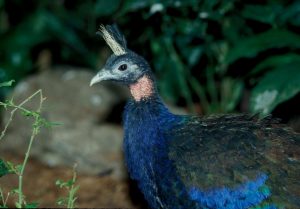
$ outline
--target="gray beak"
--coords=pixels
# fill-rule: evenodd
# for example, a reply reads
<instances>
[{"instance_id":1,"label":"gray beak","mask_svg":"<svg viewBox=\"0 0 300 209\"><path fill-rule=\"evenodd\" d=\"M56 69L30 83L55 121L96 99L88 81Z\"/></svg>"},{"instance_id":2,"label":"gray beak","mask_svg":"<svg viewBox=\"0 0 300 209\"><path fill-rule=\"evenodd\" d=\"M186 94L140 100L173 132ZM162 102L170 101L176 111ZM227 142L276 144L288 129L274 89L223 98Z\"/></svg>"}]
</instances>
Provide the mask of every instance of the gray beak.
<instances>
[{"instance_id":1,"label":"gray beak","mask_svg":"<svg viewBox=\"0 0 300 209\"><path fill-rule=\"evenodd\" d=\"M111 75L105 68L101 70L92 78L92 79L90 83L90 87L91 86L102 81L111 79Z\"/></svg>"}]
</instances>

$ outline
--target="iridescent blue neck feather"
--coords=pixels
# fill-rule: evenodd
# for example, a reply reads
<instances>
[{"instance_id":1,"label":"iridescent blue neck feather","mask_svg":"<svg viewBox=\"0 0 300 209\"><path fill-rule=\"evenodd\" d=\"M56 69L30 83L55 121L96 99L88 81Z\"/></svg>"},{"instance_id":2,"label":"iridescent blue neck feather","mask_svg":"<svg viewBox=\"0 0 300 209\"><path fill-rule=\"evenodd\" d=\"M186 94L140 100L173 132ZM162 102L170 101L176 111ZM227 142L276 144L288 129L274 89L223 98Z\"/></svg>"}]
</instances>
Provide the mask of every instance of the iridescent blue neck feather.
<instances>
[{"instance_id":1,"label":"iridescent blue neck feather","mask_svg":"<svg viewBox=\"0 0 300 209\"><path fill-rule=\"evenodd\" d=\"M170 113L155 94L154 96L137 102L133 100L128 102L126 106L124 116L125 138L124 147L126 160L130 175L133 179L137 180L140 188L144 194L147 201L151 204L151 208L164 208L163 205L169 205L169 208L192 208L193 203L189 201L183 202L184 200L188 200L188 194L180 180L168 156L168 140L164 133L168 132L169 129L172 129L173 124L178 124L183 119ZM158 198L160 197L164 197L164 199Z\"/></svg>"}]
</instances>

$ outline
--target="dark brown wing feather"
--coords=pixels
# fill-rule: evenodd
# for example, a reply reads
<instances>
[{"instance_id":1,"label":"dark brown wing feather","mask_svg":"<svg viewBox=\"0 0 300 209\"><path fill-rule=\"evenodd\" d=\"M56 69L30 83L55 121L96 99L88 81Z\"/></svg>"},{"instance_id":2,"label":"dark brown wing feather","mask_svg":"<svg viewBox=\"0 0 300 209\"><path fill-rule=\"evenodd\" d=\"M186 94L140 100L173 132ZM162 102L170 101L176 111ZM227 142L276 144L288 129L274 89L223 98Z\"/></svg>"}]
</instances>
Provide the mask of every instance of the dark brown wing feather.
<instances>
[{"instance_id":1,"label":"dark brown wing feather","mask_svg":"<svg viewBox=\"0 0 300 209\"><path fill-rule=\"evenodd\" d=\"M300 136L288 128L269 118L260 119L256 116L242 115L221 115L223 116L199 117L187 117L183 125L179 126L169 134L173 136L170 146L169 155L176 165L177 171L180 176L187 187L195 186L205 190L208 189L222 187L233 187L248 180L254 179L261 173L266 173L269 177L267 183L271 190L272 194L272 201L281 202L290 202L288 208L300 208Z\"/></svg>"}]
</instances>

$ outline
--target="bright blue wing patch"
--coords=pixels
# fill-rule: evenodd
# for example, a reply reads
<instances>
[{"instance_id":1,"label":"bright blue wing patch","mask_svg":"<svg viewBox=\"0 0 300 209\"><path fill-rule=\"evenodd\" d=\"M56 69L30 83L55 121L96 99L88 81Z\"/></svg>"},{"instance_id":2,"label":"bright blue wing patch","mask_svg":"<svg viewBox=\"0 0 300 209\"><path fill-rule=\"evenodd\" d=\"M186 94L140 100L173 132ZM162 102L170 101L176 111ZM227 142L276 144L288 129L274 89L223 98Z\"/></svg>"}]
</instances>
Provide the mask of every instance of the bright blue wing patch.
<instances>
[{"instance_id":1,"label":"bright blue wing patch","mask_svg":"<svg viewBox=\"0 0 300 209\"><path fill-rule=\"evenodd\" d=\"M202 191L195 187L191 188L189 192L190 198L195 201L199 203L199 205L204 206L208 208L221 209L245 209L251 207L257 206L261 203L271 195L270 189L264 184L268 178L268 176L264 174L260 174L255 180L246 182L239 186L235 188L228 188L226 187L214 189L206 191ZM275 205L269 205L271 206L264 207L264 209L276 209Z\"/></svg>"}]
</instances>

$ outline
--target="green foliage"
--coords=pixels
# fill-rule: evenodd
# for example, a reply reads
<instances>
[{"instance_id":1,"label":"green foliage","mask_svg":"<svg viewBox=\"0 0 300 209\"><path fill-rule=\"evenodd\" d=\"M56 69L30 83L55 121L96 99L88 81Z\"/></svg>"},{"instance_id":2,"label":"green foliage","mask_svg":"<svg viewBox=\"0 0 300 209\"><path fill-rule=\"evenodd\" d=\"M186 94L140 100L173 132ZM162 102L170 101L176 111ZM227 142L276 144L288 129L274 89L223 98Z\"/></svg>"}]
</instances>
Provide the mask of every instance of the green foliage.
<instances>
[{"instance_id":1,"label":"green foliage","mask_svg":"<svg viewBox=\"0 0 300 209\"><path fill-rule=\"evenodd\" d=\"M44 98L41 90L38 90L19 104L15 104L12 99L5 102L0 102L0 106L4 106L5 110L12 109L10 116L1 134L0 139L0 143L4 137L6 132L14 117L15 111L20 111L24 117L29 117L33 118L32 131L27 149L25 155L24 159L22 163L16 165L8 161L0 160L0 177L4 176L8 174L15 174L18 178L18 187L13 189L5 196L3 191L0 186L0 208L7 208L7 201L10 194L16 195L18 199L15 203L15 208L37 208L39 204L35 202L29 203L25 200L26 198L23 192L23 178L24 174L31 152L32 145L41 128L46 127L50 127L59 123L55 123L49 122L41 116L41 109L43 105L45 98ZM73 179L65 184L62 181L61 186L70 189L70 193L68 197L68 208L74 208L75 201L76 199L75 194L79 187L74 185L76 179L76 175L74 173ZM30 101L34 96L39 96L39 106L37 110L32 110L24 108L23 105ZM14 81L10 81L8 82L4 82L0 84L1 87L10 86Z\"/></svg>"},{"instance_id":2,"label":"green foliage","mask_svg":"<svg viewBox=\"0 0 300 209\"><path fill-rule=\"evenodd\" d=\"M128 40L129 47L145 57L153 67L159 79L159 89L164 99L173 103L178 103L186 105L192 110L195 103L199 103L203 113L236 111L246 91L251 91L249 110L254 112L261 111L268 113L278 105L299 93L299 84L293 85L292 94L276 97L276 102L263 110L254 108L253 103L259 95L259 89L264 90L265 81L272 71L279 77L271 82L276 91L280 92L286 78L278 73L286 74L290 68L296 68L298 64L300 45L300 1L293 1L289 3L282 0L276 1L268 0L261 2L242 1L232 0L226 1L210 0L198 1L194 0L164 1L153 0L69 1L48 0L42 1L33 0L34 6L30 6L24 1L11 0L1 2L0 11L7 17L0 25L0 80L8 80L14 78L18 80L34 70L37 66L39 53L45 49L51 52L53 63L82 65L96 69L99 65L97 57L103 57L98 49L107 47L103 42L99 43L95 33L100 24L116 22L124 32ZM300 73L299 70L292 75L298 77ZM15 11L22 8L21 14ZM279 72L278 68L286 69Z\"/></svg>"},{"instance_id":3,"label":"green foliage","mask_svg":"<svg viewBox=\"0 0 300 209\"><path fill-rule=\"evenodd\" d=\"M28 8L27 12L19 15L15 13L15 9L20 7L25 8L29 5L25 2L15 1L6 1L1 5L0 10L3 15L8 15L8 19L4 19L4 21L0 27L0 49L1 53L0 55L1 65L0 70L1 80L8 80L15 78L17 81L21 78L33 70L36 65L36 60L33 59L32 54L40 45L48 45L53 42L59 45L58 55L63 61L71 59L75 57L83 57L82 61L87 65L95 64L95 55L88 53L88 50L83 42L82 37L79 38L80 28L80 18L74 18L70 11L63 10L62 11L57 1L54 5L52 1L36 2L36 7ZM19 20L13 24L14 27L9 28L9 19L12 15ZM11 10L10 6L15 7ZM52 8L48 10L49 6Z\"/></svg>"},{"instance_id":4,"label":"green foliage","mask_svg":"<svg viewBox=\"0 0 300 209\"><path fill-rule=\"evenodd\" d=\"M29 203L25 204L25 208L38 208L38 203L34 202L33 203Z\"/></svg>"},{"instance_id":5,"label":"green foliage","mask_svg":"<svg viewBox=\"0 0 300 209\"><path fill-rule=\"evenodd\" d=\"M13 82L16 82L13 80L9 81L1 83L0 82L0 87L8 87L12 86Z\"/></svg>"},{"instance_id":6,"label":"green foliage","mask_svg":"<svg viewBox=\"0 0 300 209\"><path fill-rule=\"evenodd\" d=\"M253 57L257 56L261 52L269 49L276 48L286 47L293 48L300 48L300 36L294 33L284 30L272 29L265 32L250 37L243 40L239 40L236 46L233 47L227 54L225 59L225 63L229 64L241 58L246 57Z\"/></svg>"},{"instance_id":7,"label":"green foliage","mask_svg":"<svg viewBox=\"0 0 300 209\"><path fill-rule=\"evenodd\" d=\"M8 208L7 204L7 200L9 196L9 194L5 197L3 192L0 186L0 208Z\"/></svg>"},{"instance_id":8,"label":"green foliage","mask_svg":"<svg viewBox=\"0 0 300 209\"><path fill-rule=\"evenodd\" d=\"M8 168L5 162L1 159L0 160L0 177L4 176L10 173Z\"/></svg>"},{"instance_id":9,"label":"green foliage","mask_svg":"<svg viewBox=\"0 0 300 209\"><path fill-rule=\"evenodd\" d=\"M265 60L260 63L250 72L251 74L252 75L260 73L265 71L266 70L274 68L281 66L282 67L290 65L299 65L300 61L300 55L292 53L286 53L288 54L279 55L275 55L265 59ZM299 75L300 74L296 75L299 76Z\"/></svg>"},{"instance_id":10,"label":"green foliage","mask_svg":"<svg viewBox=\"0 0 300 209\"><path fill-rule=\"evenodd\" d=\"M300 26L293 17L299 17L300 3L289 5L279 1L275 3L271 1L261 4L238 3L237 1L204 1L200 4L193 1L187 1L178 8L169 2L162 3L160 34L155 33L156 29L149 29L155 36L151 42L153 57L152 61L160 78L159 86L164 98L174 102L183 97L190 107L195 100L194 95L197 95L204 112L208 113L215 112L229 112L234 111L236 107L241 101L242 96L246 88L245 84L252 83L247 87L251 92L249 111L256 112L269 113L279 104L291 98L299 93L300 82L296 82L300 76L300 71L298 63L299 58L298 51L300 47L300 36L291 30L289 25ZM271 87L280 93L274 102L267 102L264 109L254 107L253 102L261 99L259 92ZM286 83L292 67L294 69L289 77L293 77L291 84ZM177 10L177 15L170 14L168 10ZM270 74L276 74L277 79L269 79ZM190 14L198 15L196 19L192 19Z\"/></svg>"},{"instance_id":11,"label":"green foliage","mask_svg":"<svg viewBox=\"0 0 300 209\"><path fill-rule=\"evenodd\" d=\"M79 189L79 185L75 185L77 175L75 170L76 166L75 164L73 171L73 175L72 179L65 181L58 179L55 183L59 188L63 188L67 190L68 194L67 197L62 197L57 200L57 204L60 206L64 206L67 208L75 208L75 203L77 199L76 194Z\"/></svg>"},{"instance_id":12,"label":"green foliage","mask_svg":"<svg viewBox=\"0 0 300 209\"><path fill-rule=\"evenodd\" d=\"M5 135L6 131L12 120L15 112L18 110L28 117L34 118L32 132L27 149L23 162L19 165L15 165L9 162L0 162L4 165L2 171L15 174L18 176L18 188L11 190L12 194L16 194L18 196L18 200L15 204L16 208L31 207L37 207L37 203L26 204L25 197L23 193L23 177L26 166L29 158L32 145L35 138L38 134L41 127L45 126L48 124L46 120L41 117L40 113L44 99L43 95L41 90L39 90L33 94L18 105L14 104L13 100L9 100L5 102L0 102L0 104L6 109L11 108L15 108L11 112L10 117L1 134L0 141ZM39 108L35 111L24 108L23 105L37 95L41 96L40 98ZM12 81L10 82L4 82L4 86L7 85L11 85ZM3 195L1 191L1 195L2 199L3 199ZM3 200L3 206L5 206L4 202L7 202Z\"/></svg>"},{"instance_id":13,"label":"green foliage","mask_svg":"<svg viewBox=\"0 0 300 209\"><path fill-rule=\"evenodd\" d=\"M297 94L300 90L300 75L299 71L300 67L300 61L298 64L294 63L289 65L280 66L280 65L273 70L267 73L258 83L253 90L250 99L250 107L253 112L262 112L264 115L272 111L275 107L283 101L285 101L291 98Z\"/></svg>"}]
</instances>

